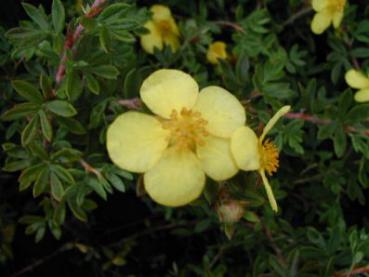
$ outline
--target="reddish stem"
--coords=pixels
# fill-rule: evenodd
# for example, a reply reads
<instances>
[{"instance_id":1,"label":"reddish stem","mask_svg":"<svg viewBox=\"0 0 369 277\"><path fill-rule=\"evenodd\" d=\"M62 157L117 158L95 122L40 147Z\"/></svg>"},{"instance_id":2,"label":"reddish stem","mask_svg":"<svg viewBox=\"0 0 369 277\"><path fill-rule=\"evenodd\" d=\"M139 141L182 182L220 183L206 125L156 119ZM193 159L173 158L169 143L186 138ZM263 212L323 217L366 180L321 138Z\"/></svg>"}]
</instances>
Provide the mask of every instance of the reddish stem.
<instances>
[{"instance_id":1,"label":"reddish stem","mask_svg":"<svg viewBox=\"0 0 369 277\"><path fill-rule=\"evenodd\" d=\"M82 24L78 24L78 25L73 33L68 33L66 38L65 40L63 53L55 76L56 84L59 85L64 78L65 74L66 67L66 63L68 59L67 55L67 51L71 49L74 50L75 44L76 42L80 37L85 28ZM95 0L88 13L86 13L84 17L91 18L97 15L102 11L102 7L101 6L107 1L105 0Z\"/></svg>"}]
</instances>

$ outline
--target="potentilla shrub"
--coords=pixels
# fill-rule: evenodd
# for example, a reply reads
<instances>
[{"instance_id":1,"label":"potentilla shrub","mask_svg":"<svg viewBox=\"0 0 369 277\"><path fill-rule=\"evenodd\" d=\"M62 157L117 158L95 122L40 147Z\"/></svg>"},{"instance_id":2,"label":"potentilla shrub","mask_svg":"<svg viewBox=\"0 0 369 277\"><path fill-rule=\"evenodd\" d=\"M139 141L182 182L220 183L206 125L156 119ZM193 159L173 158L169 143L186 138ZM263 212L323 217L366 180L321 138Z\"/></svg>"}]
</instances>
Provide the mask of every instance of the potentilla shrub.
<instances>
[{"instance_id":1,"label":"potentilla shrub","mask_svg":"<svg viewBox=\"0 0 369 277\"><path fill-rule=\"evenodd\" d=\"M27 18L12 28L4 27L0 30L2 162L0 197L0 261L3 268L17 260L15 228L35 237L35 246L52 235L60 247L50 254L56 256L67 251L77 253L77 260L108 276L146 275L151 276L352 276L369 273L369 236L366 198L369 185L369 7L365 1L328 0L252 1L162 1L158 3L135 1L53 1L48 8L21 2ZM37 267L47 267L47 258L33 267L6 269L8 274L27 274ZM130 214L116 226L100 223L103 217L119 217ZM94 233L110 239L90 239L79 234L81 227ZM144 216L125 202L128 198L145 210ZM163 247L167 239L174 244ZM182 254L172 255L173 248ZM128 228L132 233L120 232Z\"/></svg>"}]
</instances>

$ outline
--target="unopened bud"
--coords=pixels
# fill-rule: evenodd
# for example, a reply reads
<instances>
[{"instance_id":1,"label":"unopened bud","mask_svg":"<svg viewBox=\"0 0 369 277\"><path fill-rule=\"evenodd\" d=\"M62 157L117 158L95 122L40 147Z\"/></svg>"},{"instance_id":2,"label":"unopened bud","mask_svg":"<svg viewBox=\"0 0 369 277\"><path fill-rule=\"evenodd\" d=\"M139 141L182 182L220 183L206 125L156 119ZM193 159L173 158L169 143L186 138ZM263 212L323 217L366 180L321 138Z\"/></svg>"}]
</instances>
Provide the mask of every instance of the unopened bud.
<instances>
[{"instance_id":1,"label":"unopened bud","mask_svg":"<svg viewBox=\"0 0 369 277\"><path fill-rule=\"evenodd\" d=\"M245 211L245 202L243 201L233 200L229 200L217 206L217 211L220 222L225 223L235 223L239 221L243 216Z\"/></svg>"}]
</instances>

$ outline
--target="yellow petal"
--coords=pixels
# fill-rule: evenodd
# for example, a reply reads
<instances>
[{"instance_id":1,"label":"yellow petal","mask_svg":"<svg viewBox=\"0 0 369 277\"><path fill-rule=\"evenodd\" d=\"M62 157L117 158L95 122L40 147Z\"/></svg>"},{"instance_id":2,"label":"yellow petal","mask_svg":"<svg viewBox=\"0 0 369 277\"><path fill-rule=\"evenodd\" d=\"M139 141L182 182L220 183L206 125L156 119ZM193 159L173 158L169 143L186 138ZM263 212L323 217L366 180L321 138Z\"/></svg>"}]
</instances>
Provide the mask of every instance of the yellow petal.
<instances>
[{"instance_id":1,"label":"yellow petal","mask_svg":"<svg viewBox=\"0 0 369 277\"><path fill-rule=\"evenodd\" d=\"M355 97L355 101L360 102L368 102L369 100L369 89L364 89L359 91L355 94L354 99Z\"/></svg>"},{"instance_id":2,"label":"yellow petal","mask_svg":"<svg viewBox=\"0 0 369 277\"><path fill-rule=\"evenodd\" d=\"M342 21L344 14L344 12L336 12L333 16L333 26L336 28L338 28L340 25Z\"/></svg>"},{"instance_id":3,"label":"yellow petal","mask_svg":"<svg viewBox=\"0 0 369 277\"><path fill-rule=\"evenodd\" d=\"M205 185L205 174L201 168L200 164L194 153L187 151L179 151L174 148L169 148L164 153L162 157L156 165L147 172L145 173L144 178L145 189L153 200L162 205L175 207L185 205L199 197Z\"/></svg>"},{"instance_id":4,"label":"yellow petal","mask_svg":"<svg viewBox=\"0 0 369 277\"><path fill-rule=\"evenodd\" d=\"M332 13L326 10L323 10L323 11L316 13L311 23L311 28L314 34L321 34L328 28L331 23L333 18Z\"/></svg>"},{"instance_id":5,"label":"yellow petal","mask_svg":"<svg viewBox=\"0 0 369 277\"><path fill-rule=\"evenodd\" d=\"M203 118L208 121L207 127L207 131L216 136L225 138L229 138L236 129L245 124L246 118L245 110L237 98L223 88L215 86L210 86L201 90L194 109L200 112Z\"/></svg>"},{"instance_id":6,"label":"yellow petal","mask_svg":"<svg viewBox=\"0 0 369 277\"><path fill-rule=\"evenodd\" d=\"M218 62L218 59L225 59L227 58L226 45L224 42L220 41L216 41L209 46L207 53L207 59L210 63L215 64L219 63Z\"/></svg>"},{"instance_id":7,"label":"yellow petal","mask_svg":"<svg viewBox=\"0 0 369 277\"><path fill-rule=\"evenodd\" d=\"M146 78L141 87L140 94L143 101L152 112L165 118L169 118L173 110L179 111L183 108L191 109L196 102L198 95L198 86L195 80L190 75L178 70L168 69L162 69L156 71Z\"/></svg>"},{"instance_id":8,"label":"yellow petal","mask_svg":"<svg viewBox=\"0 0 369 277\"><path fill-rule=\"evenodd\" d=\"M173 52L177 52L175 51L178 50L179 46L180 46L179 39L176 35L172 34L171 34L164 37L163 38L164 43L170 46Z\"/></svg>"},{"instance_id":9,"label":"yellow petal","mask_svg":"<svg viewBox=\"0 0 369 277\"><path fill-rule=\"evenodd\" d=\"M323 9L327 7L328 3L328 1L326 0L313 0L312 3L312 7L315 11L319 12L323 10Z\"/></svg>"},{"instance_id":10,"label":"yellow petal","mask_svg":"<svg viewBox=\"0 0 369 277\"><path fill-rule=\"evenodd\" d=\"M259 141L254 131L246 126L242 126L235 131L232 135L231 140L231 152L238 167L239 168L246 171L258 170L260 167Z\"/></svg>"},{"instance_id":11,"label":"yellow petal","mask_svg":"<svg viewBox=\"0 0 369 277\"><path fill-rule=\"evenodd\" d=\"M278 210L278 208L276 200L273 193L272 189L266 176L265 177L265 172L264 170L260 170L259 172L262 178L263 183L267 194L268 199L273 210L273 211L277 212Z\"/></svg>"},{"instance_id":12,"label":"yellow petal","mask_svg":"<svg viewBox=\"0 0 369 277\"><path fill-rule=\"evenodd\" d=\"M162 50L163 46L163 41L160 34L155 26L151 20L144 25L144 27L148 29L149 33L140 36L140 40L142 48L148 53L153 54L154 52L154 48L159 48L157 49Z\"/></svg>"},{"instance_id":13,"label":"yellow petal","mask_svg":"<svg viewBox=\"0 0 369 277\"><path fill-rule=\"evenodd\" d=\"M151 5L150 11L153 13L152 18L155 21L169 20L172 19L172 15L170 9L166 6L157 4L152 6Z\"/></svg>"},{"instance_id":14,"label":"yellow petal","mask_svg":"<svg viewBox=\"0 0 369 277\"><path fill-rule=\"evenodd\" d=\"M215 180L219 181L229 179L237 173L238 169L233 159L230 149L230 140L228 139L220 138L212 136L208 136L205 141L205 145L197 147L197 157L199 158L202 168L208 176Z\"/></svg>"},{"instance_id":15,"label":"yellow petal","mask_svg":"<svg viewBox=\"0 0 369 277\"><path fill-rule=\"evenodd\" d=\"M168 132L161 127L161 123L154 117L136 112L127 112L117 117L109 127L107 133L107 147L108 153L112 161L120 168L134 172L145 172L157 163L168 144L167 135L168 137Z\"/></svg>"},{"instance_id":16,"label":"yellow petal","mask_svg":"<svg viewBox=\"0 0 369 277\"><path fill-rule=\"evenodd\" d=\"M349 86L353 88L360 89L369 88L369 78L365 75L359 71L352 69L345 74L345 78L346 82Z\"/></svg>"},{"instance_id":17,"label":"yellow petal","mask_svg":"<svg viewBox=\"0 0 369 277\"><path fill-rule=\"evenodd\" d=\"M269 121L265 127L262 134L260 138L261 141L263 141L266 135L274 126L279 119L283 116L290 111L291 107L292 106L284 106L278 110L275 114Z\"/></svg>"}]
</instances>

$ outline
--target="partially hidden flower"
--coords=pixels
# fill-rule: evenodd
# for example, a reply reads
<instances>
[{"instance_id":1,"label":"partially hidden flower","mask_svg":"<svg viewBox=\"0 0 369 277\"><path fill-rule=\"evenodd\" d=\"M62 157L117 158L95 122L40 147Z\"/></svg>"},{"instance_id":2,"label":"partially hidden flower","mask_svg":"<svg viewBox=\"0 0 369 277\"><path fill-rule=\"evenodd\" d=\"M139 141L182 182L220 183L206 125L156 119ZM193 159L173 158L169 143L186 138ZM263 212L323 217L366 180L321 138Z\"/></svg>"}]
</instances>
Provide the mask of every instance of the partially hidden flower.
<instances>
[{"instance_id":1,"label":"partially hidden flower","mask_svg":"<svg viewBox=\"0 0 369 277\"><path fill-rule=\"evenodd\" d=\"M209 47L207 53L207 59L210 63L214 64L218 64L219 62L219 60L224 60L228 57L226 49L226 45L224 42L220 41L216 41L209 45Z\"/></svg>"},{"instance_id":2,"label":"partially hidden flower","mask_svg":"<svg viewBox=\"0 0 369 277\"><path fill-rule=\"evenodd\" d=\"M360 90L355 94L354 99L358 102L365 102L369 101L369 76L365 75L361 72L357 70L351 69L345 75L345 79L347 84L351 87Z\"/></svg>"},{"instance_id":3,"label":"partially hidden flower","mask_svg":"<svg viewBox=\"0 0 369 277\"><path fill-rule=\"evenodd\" d=\"M274 211L278 211L278 207L271 187L265 173L271 175L277 171L279 164L279 153L277 147L269 140L264 138L267 134L281 117L290 111L290 106L284 106L272 117L266 125L260 137L258 138L254 131L250 128L246 126L243 126L237 129L233 134L231 138L231 151L238 167L243 170L248 171L258 171L262 179L271 206Z\"/></svg>"},{"instance_id":4,"label":"partially hidden flower","mask_svg":"<svg viewBox=\"0 0 369 277\"><path fill-rule=\"evenodd\" d=\"M154 48L163 49L164 45L168 45L171 47L172 51L176 51L179 47L179 36L180 36L178 27L173 17L169 8L163 5L154 5L149 9L152 13L152 19L143 26L150 32L141 36L140 39L143 49L147 52L151 54L154 52Z\"/></svg>"},{"instance_id":5,"label":"partially hidden flower","mask_svg":"<svg viewBox=\"0 0 369 277\"><path fill-rule=\"evenodd\" d=\"M316 13L311 23L311 28L314 34L321 34L333 23L334 28L338 28L340 25L344 15L344 11L346 0L312 0L312 6Z\"/></svg>"},{"instance_id":6,"label":"partially hidden flower","mask_svg":"<svg viewBox=\"0 0 369 277\"><path fill-rule=\"evenodd\" d=\"M230 200L225 201L217 206L216 209L218 216L220 222L227 223L235 223L239 221L243 216L245 212L246 201L243 201L230 199Z\"/></svg>"},{"instance_id":7,"label":"partially hidden flower","mask_svg":"<svg viewBox=\"0 0 369 277\"><path fill-rule=\"evenodd\" d=\"M201 193L205 184L205 174L215 180L221 181L229 178L239 172L230 151L230 137L234 131L245 124L246 116L244 109L236 97L221 87L213 86L206 87L199 92L198 84L191 76L181 71L169 69L161 69L151 74L143 83L140 90L141 99L155 115L149 115L138 112L127 112L119 115L109 127L107 133L107 147L110 158L119 167L126 170L139 173L144 173L144 185L145 189L152 199L163 205L170 206L179 206L184 205L196 199Z\"/></svg>"}]
</instances>

